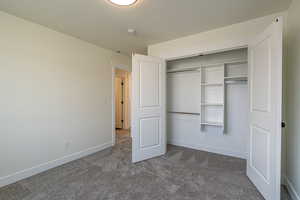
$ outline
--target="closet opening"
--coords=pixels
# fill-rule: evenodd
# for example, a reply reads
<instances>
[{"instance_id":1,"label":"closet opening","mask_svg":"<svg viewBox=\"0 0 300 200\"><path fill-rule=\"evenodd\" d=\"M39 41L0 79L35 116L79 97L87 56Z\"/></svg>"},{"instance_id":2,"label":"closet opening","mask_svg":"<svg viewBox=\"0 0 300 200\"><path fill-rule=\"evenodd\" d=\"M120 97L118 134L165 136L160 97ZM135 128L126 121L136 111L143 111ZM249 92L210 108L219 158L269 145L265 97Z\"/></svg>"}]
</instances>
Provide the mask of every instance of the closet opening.
<instances>
[{"instance_id":1,"label":"closet opening","mask_svg":"<svg viewBox=\"0 0 300 200\"><path fill-rule=\"evenodd\" d=\"M240 166L240 169L246 177L247 166L248 148L251 138L250 129L249 125L250 121L250 96L248 76L249 72L248 59L248 48L242 48L233 50L167 61L167 93L166 97L167 107L167 143L171 145L179 146L202 151L209 155L213 153L219 156L224 156L225 160L230 160L233 172L235 167ZM268 159L258 161L263 165ZM261 154L261 159L265 156ZM222 167L222 162L218 164ZM282 185L281 190L285 190Z\"/></svg>"},{"instance_id":2,"label":"closet opening","mask_svg":"<svg viewBox=\"0 0 300 200\"><path fill-rule=\"evenodd\" d=\"M248 70L248 55L247 48L234 50L169 61L167 63L167 133L168 143L204 151L246 159L247 136L249 133L249 119L248 115L249 111Z\"/></svg>"}]
</instances>

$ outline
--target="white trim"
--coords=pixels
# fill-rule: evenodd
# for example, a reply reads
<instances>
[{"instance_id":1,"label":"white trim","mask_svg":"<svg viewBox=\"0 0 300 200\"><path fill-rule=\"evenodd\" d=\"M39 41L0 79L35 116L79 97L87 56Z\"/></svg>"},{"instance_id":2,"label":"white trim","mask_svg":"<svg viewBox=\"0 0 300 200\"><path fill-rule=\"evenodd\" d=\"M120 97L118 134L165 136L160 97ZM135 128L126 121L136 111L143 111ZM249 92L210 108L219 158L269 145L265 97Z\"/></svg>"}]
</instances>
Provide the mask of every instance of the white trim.
<instances>
[{"instance_id":1,"label":"white trim","mask_svg":"<svg viewBox=\"0 0 300 200\"><path fill-rule=\"evenodd\" d=\"M225 149L217 148L201 144L198 145L188 144L178 141L172 140L168 140L168 144L194 149L209 152L219 154L227 156L235 157L243 159L246 159L246 152L241 152L233 151L229 149Z\"/></svg>"},{"instance_id":2,"label":"white trim","mask_svg":"<svg viewBox=\"0 0 300 200\"><path fill-rule=\"evenodd\" d=\"M300 195L298 194L297 193L295 188L293 184L288 178L288 177L285 176L285 180L288 191L292 199L293 200L300 200Z\"/></svg>"},{"instance_id":3,"label":"white trim","mask_svg":"<svg viewBox=\"0 0 300 200\"><path fill-rule=\"evenodd\" d=\"M115 126L116 128L115 121L116 121L115 118L115 72L117 68L118 67L112 67L112 145L114 146L116 142L116 133Z\"/></svg>"},{"instance_id":4,"label":"white trim","mask_svg":"<svg viewBox=\"0 0 300 200\"><path fill-rule=\"evenodd\" d=\"M21 180L32 176L43 172L67 163L81 158L95 153L103 150L112 146L112 142L109 142L98 146L92 147L85 150L68 155L58 159L41 164L31 168L20 171L10 175L4 177L0 177L0 188L7 185L14 183Z\"/></svg>"}]
</instances>

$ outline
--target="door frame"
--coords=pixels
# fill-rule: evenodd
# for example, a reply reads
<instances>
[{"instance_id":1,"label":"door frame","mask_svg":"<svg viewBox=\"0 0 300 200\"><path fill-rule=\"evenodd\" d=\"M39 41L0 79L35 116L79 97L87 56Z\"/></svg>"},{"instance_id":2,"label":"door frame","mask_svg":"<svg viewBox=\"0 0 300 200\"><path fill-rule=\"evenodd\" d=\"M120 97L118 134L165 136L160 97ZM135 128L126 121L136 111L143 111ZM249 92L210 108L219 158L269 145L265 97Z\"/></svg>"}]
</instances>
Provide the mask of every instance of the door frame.
<instances>
[{"instance_id":1,"label":"door frame","mask_svg":"<svg viewBox=\"0 0 300 200\"><path fill-rule=\"evenodd\" d=\"M116 70L123 70L130 73L131 71L128 70L127 67L123 66L113 66L112 69L112 146L115 146L116 142L116 131L115 114L115 84ZM131 113L131 110L130 111Z\"/></svg>"}]
</instances>

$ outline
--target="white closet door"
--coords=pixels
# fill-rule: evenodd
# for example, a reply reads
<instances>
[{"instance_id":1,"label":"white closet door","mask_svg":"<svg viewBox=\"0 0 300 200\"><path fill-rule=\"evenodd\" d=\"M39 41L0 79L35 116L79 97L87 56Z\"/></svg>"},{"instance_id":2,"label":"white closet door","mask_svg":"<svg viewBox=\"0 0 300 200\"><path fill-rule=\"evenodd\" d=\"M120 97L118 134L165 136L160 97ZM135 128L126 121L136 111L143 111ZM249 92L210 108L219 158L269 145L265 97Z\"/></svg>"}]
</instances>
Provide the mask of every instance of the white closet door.
<instances>
[{"instance_id":1,"label":"white closet door","mask_svg":"<svg viewBox=\"0 0 300 200\"><path fill-rule=\"evenodd\" d=\"M282 23L281 19L276 19L265 31L256 37L249 47L249 62L250 98L250 143L248 150L247 174L252 181L265 198L267 200L280 200L280 186L281 164L281 118L282 96Z\"/></svg>"},{"instance_id":2,"label":"white closet door","mask_svg":"<svg viewBox=\"0 0 300 200\"><path fill-rule=\"evenodd\" d=\"M139 55L133 55L132 82L132 87L133 91L132 100L132 135L133 139L132 150L132 161L137 162L165 154L166 150L166 64L164 60L147 56Z\"/></svg>"}]
</instances>

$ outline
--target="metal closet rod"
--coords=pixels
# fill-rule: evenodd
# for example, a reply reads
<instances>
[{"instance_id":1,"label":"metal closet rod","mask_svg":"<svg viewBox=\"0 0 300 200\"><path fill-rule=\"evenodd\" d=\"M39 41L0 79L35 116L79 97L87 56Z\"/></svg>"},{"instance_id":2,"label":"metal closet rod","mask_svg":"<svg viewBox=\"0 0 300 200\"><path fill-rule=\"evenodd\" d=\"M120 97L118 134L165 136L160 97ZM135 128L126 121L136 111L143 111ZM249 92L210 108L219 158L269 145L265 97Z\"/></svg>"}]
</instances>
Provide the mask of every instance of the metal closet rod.
<instances>
[{"instance_id":1,"label":"metal closet rod","mask_svg":"<svg viewBox=\"0 0 300 200\"><path fill-rule=\"evenodd\" d=\"M168 111L168 113L178 114L191 115L200 115L200 113L196 113L186 112L180 112Z\"/></svg>"},{"instance_id":2,"label":"metal closet rod","mask_svg":"<svg viewBox=\"0 0 300 200\"><path fill-rule=\"evenodd\" d=\"M229 80L225 81L226 86L227 85L232 84L245 84L249 81L245 80Z\"/></svg>"}]
</instances>

